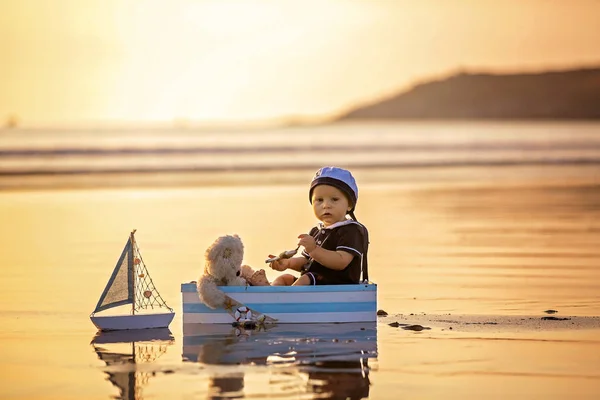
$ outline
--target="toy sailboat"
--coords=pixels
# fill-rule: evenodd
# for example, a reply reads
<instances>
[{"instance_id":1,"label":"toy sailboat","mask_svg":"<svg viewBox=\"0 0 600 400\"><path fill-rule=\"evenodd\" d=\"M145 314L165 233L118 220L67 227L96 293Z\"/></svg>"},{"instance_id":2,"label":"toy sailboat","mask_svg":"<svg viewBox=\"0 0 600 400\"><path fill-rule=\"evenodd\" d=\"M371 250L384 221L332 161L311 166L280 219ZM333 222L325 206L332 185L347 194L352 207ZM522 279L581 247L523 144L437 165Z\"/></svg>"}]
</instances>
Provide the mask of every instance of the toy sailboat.
<instances>
[{"instance_id":1,"label":"toy sailboat","mask_svg":"<svg viewBox=\"0 0 600 400\"><path fill-rule=\"evenodd\" d=\"M130 235L116 266L101 296L95 309L90 316L91 320L97 328L103 331L136 329L167 328L175 314L172 308L168 307L155 286L143 261L134 236L136 230L133 230ZM132 304L130 314L116 315L94 315L99 312L128 304ZM153 313L149 311L162 308L167 309L169 312Z\"/></svg>"}]
</instances>

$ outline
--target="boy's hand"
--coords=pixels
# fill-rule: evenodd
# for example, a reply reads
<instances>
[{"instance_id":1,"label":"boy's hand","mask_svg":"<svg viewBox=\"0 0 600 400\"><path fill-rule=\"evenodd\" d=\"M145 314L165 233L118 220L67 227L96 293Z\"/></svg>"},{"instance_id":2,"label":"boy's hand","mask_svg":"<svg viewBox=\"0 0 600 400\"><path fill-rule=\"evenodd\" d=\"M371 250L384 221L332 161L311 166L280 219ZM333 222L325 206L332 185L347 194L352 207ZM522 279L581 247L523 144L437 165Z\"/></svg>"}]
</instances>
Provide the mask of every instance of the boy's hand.
<instances>
[{"instance_id":1,"label":"boy's hand","mask_svg":"<svg viewBox=\"0 0 600 400\"><path fill-rule=\"evenodd\" d=\"M284 271L289 268L288 267L289 263L289 259L280 259L270 263L270 267L275 270L278 271ZM269 259L270 258L276 257L273 255L269 255Z\"/></svg>"},{"instance_id":2,"label":"boy's hand","mask_svg":"<svg viewBox=\"0 0 600 400\"><path fill-rule=\"evenodd\" d=\"M304 247L304 248L307 253L311 253L317 246L315 240L311 235L306 234L302 234L297 237L300 239L298 243L299 245Z\"/></svg>"}]
</instances>

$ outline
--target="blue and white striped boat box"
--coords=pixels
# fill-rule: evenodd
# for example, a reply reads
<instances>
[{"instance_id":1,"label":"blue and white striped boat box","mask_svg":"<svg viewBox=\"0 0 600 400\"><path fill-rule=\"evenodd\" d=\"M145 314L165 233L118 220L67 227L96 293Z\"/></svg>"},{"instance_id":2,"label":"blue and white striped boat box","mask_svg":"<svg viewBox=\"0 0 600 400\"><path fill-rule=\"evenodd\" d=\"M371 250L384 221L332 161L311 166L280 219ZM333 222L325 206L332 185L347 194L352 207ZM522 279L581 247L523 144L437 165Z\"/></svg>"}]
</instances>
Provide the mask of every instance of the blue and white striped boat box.
<instances>
[{"instance_id":1,"label":"blue and white striped boat box","mask_svg":"<svg viewBox=\"0 0 600 400\"><path fill-rule=\"evenodd\" d=\"M325 323L370 322L377 320L377 285L373 283L366 284L344 285L292 286L223 286L219 287L224 293L243 304L257 311L277 319L279 323ZM205 323L210 324L232 323L233 319L224 309L211 309L200 301L195 282L181 284L183 308L183 324Z\"/></svg>"}]
</instances>

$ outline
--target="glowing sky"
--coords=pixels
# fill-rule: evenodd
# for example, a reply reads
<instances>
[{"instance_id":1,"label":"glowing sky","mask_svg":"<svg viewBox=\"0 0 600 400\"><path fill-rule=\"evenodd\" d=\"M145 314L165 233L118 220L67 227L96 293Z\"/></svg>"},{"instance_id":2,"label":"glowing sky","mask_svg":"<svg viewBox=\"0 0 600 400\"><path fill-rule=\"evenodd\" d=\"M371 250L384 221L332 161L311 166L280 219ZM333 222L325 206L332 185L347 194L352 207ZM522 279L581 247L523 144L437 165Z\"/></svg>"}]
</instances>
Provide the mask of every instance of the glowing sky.
<instances>
[{"instance_id":1,"label":"glowing sky","mask_svg":"<svg viewBox=\"0 0 600 400\"><path fill-rule=\"evenodd\" d=\"M129 121L235 121L271 119L292 116L324 116L342 112L350 106L404 89L417 80L453 73L461 68L506 71L536 70L600 64L600 30L597 23L600 12L600 0L557 1L545 0L301 0L295 1L163 0L1 0L0 5L0 119L16 113L24 124L51 124Z\"/></svg>"}]
</instances>

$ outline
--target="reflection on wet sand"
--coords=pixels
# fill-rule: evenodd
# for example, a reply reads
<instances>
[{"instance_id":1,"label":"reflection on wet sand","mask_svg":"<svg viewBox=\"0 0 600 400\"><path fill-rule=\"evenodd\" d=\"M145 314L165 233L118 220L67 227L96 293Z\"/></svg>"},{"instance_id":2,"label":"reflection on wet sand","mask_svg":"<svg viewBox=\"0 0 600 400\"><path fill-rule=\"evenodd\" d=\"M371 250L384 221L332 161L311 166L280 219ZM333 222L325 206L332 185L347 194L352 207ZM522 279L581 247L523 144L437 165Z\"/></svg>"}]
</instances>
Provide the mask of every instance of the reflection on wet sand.
<instances>
[{"instance_id":1,"label":"reflection on wet sand","mask_svg":"<svg viewBox=\"0 0 600 400\"><path fill-rule=\"evenodd\" d=\"M356 362L352 361L328 361L317 364L315 370L308 371L308 391L317 395L316 397L347 399L359 399L368 398L370 386L368 361L360 360Z\"/></svg>"},{"instance_id":2,"label":"reflection on wet sand","mask_svg":"<svg viewBox=\"0 0 600 400\"><path fill-rule=\"evenodd\" d=\"M288 394L293 387L300 393L308 393L320 398L324 396L357 399L369 397L370 382L369 377L370 370L369 359L376 362L377 352L377 334L376 323L350 323L346 324L292 324L273 326L258 330L241 330L228 325L184 324L183 331L183 361L200 363L205 365L224 366L244 365L245 369L219 370L209 378L209 392L216 397L245 397L245 376L251 366L271 366L270 371L277 376L270 379L270 384L275 385L281 384L286 385ZM257 388L246 388L255 392Z\"/></svg>"},{"instance_id":3,"label":"reflection on wet sand","mask_svg":"<svg viewBox=\"0 0 600 400\"><path fill-rule=\"evenodd\" d=\"M105 373L109 381L120 391L116 399L138 400L143 398L143 388L148 384L149 378L155 374L151 371L139 371L137 365L153 362L166 353L168 347L173 344L174 339L169 329L165 328L156 329L98 332L91 343L99 359L106 363Z\"/></svg>"}]
</instances>

